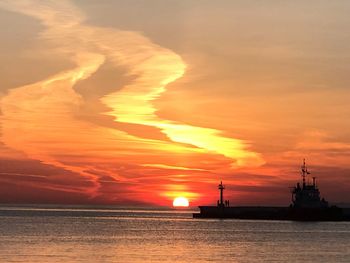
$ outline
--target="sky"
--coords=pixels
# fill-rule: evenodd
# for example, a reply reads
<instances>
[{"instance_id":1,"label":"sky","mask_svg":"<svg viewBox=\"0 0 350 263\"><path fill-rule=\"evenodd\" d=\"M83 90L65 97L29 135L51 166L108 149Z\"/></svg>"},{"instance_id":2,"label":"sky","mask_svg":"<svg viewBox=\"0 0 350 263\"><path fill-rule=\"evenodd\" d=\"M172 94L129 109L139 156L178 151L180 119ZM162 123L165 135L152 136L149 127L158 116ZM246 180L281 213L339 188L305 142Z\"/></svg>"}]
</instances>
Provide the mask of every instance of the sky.
<instances>
[{"instance_id":1,"label":"sky","mask_svg":"<svg viewBox=\"0 0 350 263\"><path fill-rule=\"evenodd\" d=\"M181 196L188 198L191 205L215 204L218 197L217 187L221 179L226 187L225 194L231 205L289 205L291 198L290 187L300 180L300 165L305 157L312 176L316 177L322 194L330 203L343 204L350 203L350 77L350 36L348 32L350 5L348 1L314 1L202 0L198 1L178 0L61 0L0 0L0 77L0 203L104 204L109 205L171 205L174 198Z\"/></svg>"}]
</instances>

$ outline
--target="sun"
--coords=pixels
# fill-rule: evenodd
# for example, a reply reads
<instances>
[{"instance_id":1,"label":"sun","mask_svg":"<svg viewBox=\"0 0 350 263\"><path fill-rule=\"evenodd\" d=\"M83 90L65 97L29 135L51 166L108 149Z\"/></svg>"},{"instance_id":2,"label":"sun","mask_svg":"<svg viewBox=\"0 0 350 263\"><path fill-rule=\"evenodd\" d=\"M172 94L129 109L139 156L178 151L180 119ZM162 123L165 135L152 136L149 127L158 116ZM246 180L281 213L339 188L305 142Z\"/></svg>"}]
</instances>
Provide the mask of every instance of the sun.
<instances>
[{"instance_id":1,"label":"sun","mask_svg":"<svg viewBox=\"0 0 350 263\"><path fill-rule=\"evenodd\" d=\"M189 202L187 198L183 197L176 197L173 201L173 206L176 207L187 207L189 206Z\"/></svg>"}]
</instances>

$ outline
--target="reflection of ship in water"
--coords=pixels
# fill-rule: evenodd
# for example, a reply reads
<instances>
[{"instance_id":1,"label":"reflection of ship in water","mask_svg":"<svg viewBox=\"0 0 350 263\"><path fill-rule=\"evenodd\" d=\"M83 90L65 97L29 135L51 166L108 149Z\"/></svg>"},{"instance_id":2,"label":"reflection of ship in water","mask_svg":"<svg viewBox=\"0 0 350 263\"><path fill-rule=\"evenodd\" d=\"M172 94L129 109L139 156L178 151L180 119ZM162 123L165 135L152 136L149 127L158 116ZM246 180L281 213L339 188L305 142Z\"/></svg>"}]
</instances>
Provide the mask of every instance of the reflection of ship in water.
<instances>
[{"instance_id":1,"label":"reflection of ship in water","mask_svg":"<svg viewBox=\"0 0 350 263\"><path fill-rule=\"evenodd\" d=\"M298 182L296 186L292 187L292 202L289 207L277 207L255 206L237 206L231 207L228 200L224 201L223 192L225 188L221 181L218 187L220 191L220 198L217 202L217 206L199 206L200 212L193 214L193 217L198 218L229 218L252 219L279 220L293 220L316 221L346 221L350 220L350 209L346 208L341 208L334 206L329 206L328 202L323 198L320 197L320 192L316 183L316 177L312 177L312 183L306 182L307 177L310 173L307 168L304 160L301 169L302 185Z\"/></svg>"}]
</instances>

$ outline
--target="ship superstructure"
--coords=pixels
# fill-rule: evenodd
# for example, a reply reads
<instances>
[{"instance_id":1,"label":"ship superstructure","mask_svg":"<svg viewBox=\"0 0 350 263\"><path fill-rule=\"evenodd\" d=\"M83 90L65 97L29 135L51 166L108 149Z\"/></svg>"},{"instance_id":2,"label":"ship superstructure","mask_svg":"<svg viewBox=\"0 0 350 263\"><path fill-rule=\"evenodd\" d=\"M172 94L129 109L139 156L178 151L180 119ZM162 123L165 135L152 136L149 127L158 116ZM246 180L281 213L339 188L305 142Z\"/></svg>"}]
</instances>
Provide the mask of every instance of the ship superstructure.
<instances>
[{"instance_id":1,"label":"ship superstructure","mask_svg":"<svg viewBox=\"0 0 350 263\"><path fill-rule=\"evenodd\" d=\"M291 206L297 208L328 208L328 203L325 199L320 197L320 192L316 184L316 177L312 177L312 183L306 183L307 176L311 173L308 170L304 159L301 167L302 187L298 181L296 186L292 188L292 202Z\"/></svg>"}]
</instances>

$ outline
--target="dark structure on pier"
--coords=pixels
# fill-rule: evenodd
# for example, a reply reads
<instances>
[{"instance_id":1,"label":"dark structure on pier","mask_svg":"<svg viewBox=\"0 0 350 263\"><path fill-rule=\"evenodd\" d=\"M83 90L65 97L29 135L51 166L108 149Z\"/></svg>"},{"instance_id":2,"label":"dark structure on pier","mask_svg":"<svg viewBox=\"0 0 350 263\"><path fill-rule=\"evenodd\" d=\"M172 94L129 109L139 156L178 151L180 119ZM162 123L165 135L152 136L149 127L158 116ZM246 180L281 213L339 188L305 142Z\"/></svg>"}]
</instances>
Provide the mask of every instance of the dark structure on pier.
<instances>
[{"instance_id":1,"label":"dark structure on pier","mask_svg":"<svg viewBox=\"0 0 350 263\"><path fill-rule=\"evenodd\" d=\"M220 207L226 207L224 206L228 207L229 205L229 200L225 200L224 202L223 198L224 200L223 195L223 191L225 188L221 181L218 187L218 188L220 191L220 200L217 201L217 206Z\"/></svg>"},{"instance_id":2,"label":"dark structure on pier","mask_svg":"<svg viewBox=\"0 0 350 263\"><path fill-rule=\"evenodd\" d=\"M312 177L312 183L306 183L307 175L311 174L308 170L304 159L303 163L301 167L302 185L298 182L291 190L292 196L292 203L287 207L246 206L238 206L230 207L228 199L224 201L223 192L225 188L221 181L218 187L220 191L220 198L217 202L217 206L199 206L200 212L193 214L193 218L227 218L250 219L275 220L287 220L310 221L350 221L350 209L346 208L341 208L334 206L329 206L328 202L323 198L320 197L320 192L316 184L316 177Z\"/></svg>"}]
</instances>

